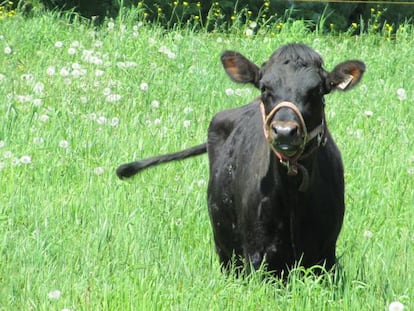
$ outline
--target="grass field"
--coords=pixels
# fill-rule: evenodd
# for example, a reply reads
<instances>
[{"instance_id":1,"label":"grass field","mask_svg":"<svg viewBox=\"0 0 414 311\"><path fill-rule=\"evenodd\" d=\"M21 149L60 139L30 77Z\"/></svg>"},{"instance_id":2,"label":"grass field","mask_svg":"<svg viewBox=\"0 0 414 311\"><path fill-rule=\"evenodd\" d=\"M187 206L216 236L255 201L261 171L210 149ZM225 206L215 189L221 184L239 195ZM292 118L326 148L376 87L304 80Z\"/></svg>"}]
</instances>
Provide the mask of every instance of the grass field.
<instances>
[{"instance_id":1,"label":"grass field","mask_svg":"<svg viewBox=\"0 0 414 311\"><path fill-rule=\"evenodd\" d=\"M165 31L158 27L142 25L129 19L106 23L101 30L46 15L25 20L18 15L0 22L0 310L328 310L388 310L391 301L400 301L407 310L414 310L414 121L414 63L412 31L401 32L391 42L381 35L343 36L324 36L308 33L302 23L287 25L279 34L246 36L241 33L203 33L186 29ZM129 182L119 182L114 172L119 164L148 156L179 150L205 141L210 118L220 110L245 104L259 94L256 89L233 84L221 69L219 55L225 49L237 50L260 64L279 46L289 42L304 42L323 54L327 70L346 59L362 59L367 65L367 72L359 87L347 93L335 93L327 96L327 116L330 128L342 152L346 171L346 216L338 244L338 253L341 267L333 283L329 278L292 276L287 283L262 281L259 272L244 280L225 277L221 272L214 250L206 203L206 184L208 180L208 165L206 156L158 167L144 172Z\"/></svg>"}]
</instances>

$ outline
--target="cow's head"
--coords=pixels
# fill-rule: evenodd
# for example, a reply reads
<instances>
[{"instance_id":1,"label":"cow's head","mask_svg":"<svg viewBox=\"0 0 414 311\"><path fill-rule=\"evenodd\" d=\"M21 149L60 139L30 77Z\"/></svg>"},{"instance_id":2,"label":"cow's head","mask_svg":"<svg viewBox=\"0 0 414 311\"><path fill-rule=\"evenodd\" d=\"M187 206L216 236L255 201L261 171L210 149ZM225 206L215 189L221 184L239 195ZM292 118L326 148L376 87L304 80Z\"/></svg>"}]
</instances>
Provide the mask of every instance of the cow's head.
<instances>
[{"instance_id":1,"label":"cow's head","mask_svg":"<svg viewBox=\"0 0 414 311\"><path fill-rule=\"evenodd\" d=\"M290 44L282 47L275 51L270 58L260 68L238 52L226 51L220 57L225 70L232 80L239 83L250 83L261 90L262 107L265 118L265 126L269 130L266 134L269 142L281 157L289 159L302 152L308 142L316 136L319 128L323 131L324 115L324 95L334 90L347 91L359 82L365 70L365 65L361 61L351 60L338 64L331 73L322 68L323 60L319 54L305 45L299 44ZM309 133L313 133L311 139Z\"/></svg>"}]
</instances>

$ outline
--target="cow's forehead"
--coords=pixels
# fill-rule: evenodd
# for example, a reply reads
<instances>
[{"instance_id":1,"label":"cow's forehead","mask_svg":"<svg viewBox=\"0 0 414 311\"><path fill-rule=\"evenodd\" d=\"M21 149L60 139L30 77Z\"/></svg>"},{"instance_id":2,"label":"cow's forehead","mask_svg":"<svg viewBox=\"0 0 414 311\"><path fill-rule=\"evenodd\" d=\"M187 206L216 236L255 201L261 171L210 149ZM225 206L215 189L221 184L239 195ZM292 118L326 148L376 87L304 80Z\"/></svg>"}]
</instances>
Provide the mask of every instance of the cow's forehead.
<instances>
[{"instance_id":1,"label":"cow's forehead","mask_svg":"<svg viewBox=\"0 0 414 311\"><path fill-rule=\"evenodd\" d=\"M313 66L304 66L290 63L282 64L275 62L273 63L267 63L261 71L261 78L260 83L264 86L278 88L285 86L291 88L296 85L303 89L311 89L321 84L323 78L322 74L323 70L321 67Z\"/></svg>"}]
</instances>

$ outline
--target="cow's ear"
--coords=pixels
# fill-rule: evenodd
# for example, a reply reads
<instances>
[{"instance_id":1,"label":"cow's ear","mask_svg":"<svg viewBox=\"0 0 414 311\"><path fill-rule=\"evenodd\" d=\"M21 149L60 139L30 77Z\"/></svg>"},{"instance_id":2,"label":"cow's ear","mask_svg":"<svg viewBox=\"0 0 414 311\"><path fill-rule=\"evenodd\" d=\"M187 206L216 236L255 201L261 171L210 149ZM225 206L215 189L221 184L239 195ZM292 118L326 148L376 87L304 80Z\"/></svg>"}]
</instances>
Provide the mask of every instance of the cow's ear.
<instances>
[{"instance_id":1,"label":"cow's ear","mask_svg":"<svg viewBox=\"0 0 414 311\"><path fill-rule=\"evenodd\" d=\"M257 87L258 87L259 83L259 75L260 68L245 57L241 54L237 52L231 51L225 51L221 56L221 61L226 72L230 77L234 81L240 83L251 83Z\"/></svg>"},{"instance_id":2,"label":"cow's ear","mask_svg":"<svg viewBox=\"0 0 414 311\"><path fill-rule=\"evenodd\" d=\"M339 64L335 67L333 71L328 74L327 83L327 87L329 91L334 90L338 90L345 91L350 89L356 85L360 80L365 71L365 65L363 62L356 60L351 60Z\"/></svg>"}]
</instances>

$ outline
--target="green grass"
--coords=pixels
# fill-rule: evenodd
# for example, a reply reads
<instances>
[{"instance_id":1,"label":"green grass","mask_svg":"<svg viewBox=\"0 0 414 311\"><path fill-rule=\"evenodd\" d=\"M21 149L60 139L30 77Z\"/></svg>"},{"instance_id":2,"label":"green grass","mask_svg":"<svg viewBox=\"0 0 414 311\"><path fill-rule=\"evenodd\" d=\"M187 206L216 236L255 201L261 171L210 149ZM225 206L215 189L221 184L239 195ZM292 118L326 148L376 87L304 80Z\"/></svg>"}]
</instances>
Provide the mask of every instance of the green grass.
<instances>
[{"instance_id":1,"label":"green grass","mask_svg":"<svg viewBox=\"0 0 414 311\"><path fill-rule=\"evenodd\" d=\"M412 34L399 34L394 42L380 35L344 36L320 36L308 33L301 23L294 23L278 34L247 37L242 34L199 33L186 29L167 32L155 26L132 27L138 23L126 18L122 24L116 22L113 28L94 29L79 23L70 24L50 15L25 19L18 16L0 21L0 211L0 310L215 310L386 310L391 301L401 301L409 311L414 307L414 281L412 264L414 260L414 147L413 143L414 123L414 63ZM113 172L119 164L148 156L179 150L205 141L208 123L216 112L245 104L259 94L257 90L232 83L221 69L219 57L224 48L238 50L261 65L278 46L293 41L303 42L318 50L324 57L327 70L346 59L359 58L367 63L367 72L359 87L347 93L337 93L327 96L327 112L330 129L342 151L346 172L346 190L347 212L338 245L341 266L335 282L315 277L299 277L295 273L286 284L262 281L259 273L244 280L227 278L221 273L214 249L206 204L206 183L208 179L208 161L204 156L147 170L129 182L120 182ZM399 88L405 89L407 98L401 101L396 93ZM47 297L54 289L61 291L58 299ZM238 95L226 96L226 89L236 90ZM141 90L141 83L148 83L148 91ZM55 47L55 42L62 42L63 48ZM72 45L76 54L67 53Z\"/></svg>"}]
</instances>

